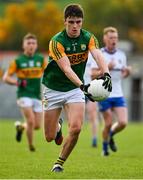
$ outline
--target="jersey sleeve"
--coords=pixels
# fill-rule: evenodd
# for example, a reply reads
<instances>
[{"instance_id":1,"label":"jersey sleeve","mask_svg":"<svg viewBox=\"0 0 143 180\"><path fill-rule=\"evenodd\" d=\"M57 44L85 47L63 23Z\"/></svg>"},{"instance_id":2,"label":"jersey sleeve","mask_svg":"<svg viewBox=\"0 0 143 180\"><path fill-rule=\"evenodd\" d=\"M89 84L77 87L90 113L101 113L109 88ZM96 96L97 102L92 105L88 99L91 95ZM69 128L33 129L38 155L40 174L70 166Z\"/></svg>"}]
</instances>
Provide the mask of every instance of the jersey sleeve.
<instances>
[{"instance_id":1,"label":"jersey sleeve","mask_svg":"<svg viewBox=\"0 0 143 180\"><path fill-rule=\"evenodd\" d=\"M89 42L88 49L91 50L95 48L97 48L95 49L99 48L99 44L97 38L93 35L92 35Z\"/></svg>"},{"instance_id":2,"label":"jersey sleeve","mask_svg":"<svg viewBox=\"0 0 143 180\"><path fill-rule=\"evenodd\" d=\"M48 61L45 57L42 65L42 68L43 70L47 67L48 63Z\"/></svg>"},{"instance_id":3,"label":"jersey sleeve","mask_svg":"<svg viewBox=\"0 0 143 180\"><path fill-rule=\"evenodd\" d=\"M56 61L60 59L65 56L66 56L65 51L65 49L62 44L54 40L51 40L49 46L49 55L52 59Z\"/></svg>"},{"instance_id":4,"label":"jersey sleeve","mask_svg":"<svg viewBox=\"0 0 143 180\"><path fill-rule=\"evenodd\" d=\"M13 60L10 64L8 70L8 75L14 75L12 74L16 73L17 69L17 65L15 60Z\"/></svg>"}]
</instances>

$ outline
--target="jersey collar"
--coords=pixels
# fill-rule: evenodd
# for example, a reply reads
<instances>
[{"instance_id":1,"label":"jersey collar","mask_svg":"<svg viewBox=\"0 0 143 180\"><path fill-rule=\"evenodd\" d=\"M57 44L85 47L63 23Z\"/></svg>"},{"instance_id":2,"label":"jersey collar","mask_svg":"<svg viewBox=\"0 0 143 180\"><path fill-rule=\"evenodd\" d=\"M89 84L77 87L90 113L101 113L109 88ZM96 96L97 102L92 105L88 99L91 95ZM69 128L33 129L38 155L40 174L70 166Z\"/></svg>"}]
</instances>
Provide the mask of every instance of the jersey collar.
<instances>
[{"instance_id":1,"label":"jersey collar","mask_svg":"<svg viewBox=\"0 0 143 180\"><path fill-rule=\"evenodd\" d=\"M108 53L108 54L112 54L116 53L117 49L116 48L111 51L110 51L105 47L104 46L104 51Z\"/></svg>"}]
</instances>

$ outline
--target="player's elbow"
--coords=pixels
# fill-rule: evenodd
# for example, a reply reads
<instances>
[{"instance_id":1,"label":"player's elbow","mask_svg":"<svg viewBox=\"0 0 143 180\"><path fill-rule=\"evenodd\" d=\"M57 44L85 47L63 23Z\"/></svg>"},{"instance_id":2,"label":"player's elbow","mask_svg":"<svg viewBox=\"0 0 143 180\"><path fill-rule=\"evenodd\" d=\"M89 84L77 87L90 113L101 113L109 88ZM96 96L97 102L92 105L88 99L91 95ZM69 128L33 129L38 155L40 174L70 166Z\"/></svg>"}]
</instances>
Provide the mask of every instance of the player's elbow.
<instances>
[{"instance_id":1,"label":"player's elbow","mask_svg":"<svg viewBox=\"0 0 143 180\"><path fill-rule=\"evenodd\" d=\"M129 65L126 69L124 77L126 78L127 77L132 74L132 67L130 66Z\"/></svg>"},{"instance_id":2,"label":"player's elbow","mask_svg":"<svg viewBox=\"0 0 143 180\"><path fill-rule=\"evenodd\" d=\"M132 67L130 66L128 66L128 73L131 74L132 72Z\"/></svg>"},{"instance_id":3,"label":"player's elbow","mask_svg":"<svg viewBox=\"0 0 143 180\"><path fill-rule=\"evenodd\" d=\"M5 73L2 78L3 83L4 82L7 82L7 75Z\"/></svg>"}]
</instances>

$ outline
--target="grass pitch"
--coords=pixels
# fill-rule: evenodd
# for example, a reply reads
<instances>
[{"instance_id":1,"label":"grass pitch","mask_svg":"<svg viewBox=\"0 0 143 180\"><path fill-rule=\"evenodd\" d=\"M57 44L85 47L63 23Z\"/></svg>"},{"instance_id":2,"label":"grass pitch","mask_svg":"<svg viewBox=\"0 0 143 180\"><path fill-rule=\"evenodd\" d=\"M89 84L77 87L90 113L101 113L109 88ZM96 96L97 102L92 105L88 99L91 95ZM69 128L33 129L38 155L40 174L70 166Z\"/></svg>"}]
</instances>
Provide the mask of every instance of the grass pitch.
<instances>
[{"instance_id":1,"label":"grass pitch","mask_svg":"<svg viewBox=\"0 0 143 180\"><path fill-rule=\"evenodd\" d=\"M64 166L64 173L57 174L50 172L52 166L54 162L57 158L60 150L60 146L56 146L54 142L50 143L47 143L44 138L44 134L42 129L36 132L35 133L35 140L36 152L30 152L27 147L27 143L25 133L21 143L17 143L15 140L15 132L14 121L6 120L1 120L0 123L0 179L132 179L139 179L143 178L143 123L135 124L129 124L127 128L121 133L116 136L116 141L118 145L118 152L112 154L108 157L101 157L101 125L99 129L98 148L91 148L91 135L88 123L84 124L78 143L76 147L66 162ZM67 132L67 126L65 122L63 128L65 136Z\"/></svg>"}]
</instances>

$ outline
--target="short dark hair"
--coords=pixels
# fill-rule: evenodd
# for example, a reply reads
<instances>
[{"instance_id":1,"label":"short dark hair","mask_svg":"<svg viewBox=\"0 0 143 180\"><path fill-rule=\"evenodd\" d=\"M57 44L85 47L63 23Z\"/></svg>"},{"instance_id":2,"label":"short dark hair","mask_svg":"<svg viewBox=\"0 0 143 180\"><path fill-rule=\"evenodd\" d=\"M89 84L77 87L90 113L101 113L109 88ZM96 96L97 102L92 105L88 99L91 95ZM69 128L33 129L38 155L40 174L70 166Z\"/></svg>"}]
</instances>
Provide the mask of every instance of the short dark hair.
<instances>
[{"instance_id":1,"label":"short dark hair","mask_svg":"<svg viewBox=\"0 0 143 180\"><path fill-rule=\"evenodd\" d=\"M31 33L27 33L23 38L23 41L29 39L33 39L37 40L37 39L36 35L35 35Z\"/></svg>"},{"instance_id":2,"label":"short dark hair","mask_svg":"<svg viewBox=\"0 0 143 180\"><path fill-rule=\"evenodd\" d=\"M69 5L65 7L64 12L64 18L66 19L68 17L73 17L71 16L75 17L79 17L83 18L84 13L83 12L83 7L82 9L81 5L77 4L69 4Z\"/></svg>"}]
</instances>

